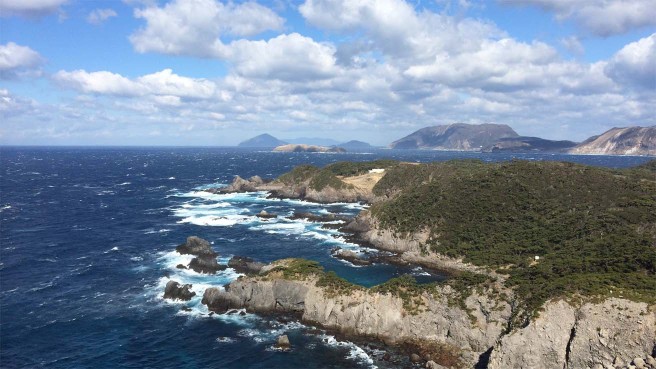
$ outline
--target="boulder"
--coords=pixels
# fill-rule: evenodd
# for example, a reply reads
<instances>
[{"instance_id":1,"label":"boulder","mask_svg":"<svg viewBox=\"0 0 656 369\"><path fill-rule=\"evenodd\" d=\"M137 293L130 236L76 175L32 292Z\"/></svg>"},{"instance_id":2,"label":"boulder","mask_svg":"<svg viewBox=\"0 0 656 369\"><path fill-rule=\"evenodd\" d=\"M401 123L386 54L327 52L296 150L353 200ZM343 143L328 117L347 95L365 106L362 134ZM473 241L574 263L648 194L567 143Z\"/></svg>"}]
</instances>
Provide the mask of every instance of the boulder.
<instances>
[{"instance_id":1,"label":"boulder","mask_svg":"<svg viewBox=\"0 0 656 369\"><path fill-rule=\"evenodd\" d=\"M217 288L207 288L204 293L201 303L206 305L210 311L218 313L224 313L232 309L238 309L242 307L241 302L233 295L227 293Z\"/></svg>"},{"instance_id":2,"label":"boulder","mask_svg":"<svg viewBox=\"0 0 656 369\"><path fill-rule=\"evenodd\" d=\"M422 357L415 353L414 353L410 355L410 361L414 363L418 363L422 361Z\"/></svg>"},{"instance_id":3,"label":"boulder","mask_svg":"<svg viewBox=\"0 0 656 369\"><path fill-rule=\"evenodd\" d=\"M209 255L202 255L196 257L192 259L189 265L189 268L197 272L197 273L214 274L218 271L225 270L227 266L218 264L215 256Z\"/></svg>"},{"instance_id":4,"label":"boulder","mask_svg":"<svg viewBox=\"0 0 656 369\"><path fill-rule=\"evenodd\" d=\"M428 361L426 364L426 369L447 369L447 368L433 361Z\"/></svg>"},{"instance_id":5,"label":"boulder","mask_svg":"<svg viewBox=\"0 0 656 369\"><path fill-rule=\"evenodd\" d=\"M288 350L292 347L291 346L289 339L287 335L282 335L278 337L276 346L281 349Z\"/></svg>"},{"instance_id":6,"label":"boulder","mask_svg":"<svg viewBox=\"0 0 656 369\"><path fill-rule=\"evenodd\" d=\"M169 281L165 288L164 297L165 299L178 300L188 301L189 300L197 294L189 289L193 286L190 284L180 285L177 281Z\"/></svg>"},{"instance_id":7,"label":"boulder","mask_svg":"<svg viewBox=\"0 0 656 369\"><path fill-rule=\"evenodd\" d=\"M277 214L271 213L266 212L268 211L262 210L256 216L260 218L265 219L277 218Z\"/></svg>"},{"instance_id":8,"label":"boulder","mask_svg":"<svg viewBox=\"0 0 656 369\"><path fill-rule=\"evenodd\" d=\"M656 368L656 359L653 357L648 355L645 360L645 362L651 366L652 368Z\"/></svg>"},{"instance_id":9,"label":"boulder","mask_svg":"<svg viewBox=\"0 0 656 369\"><path fill-rule=\"evenodd\" d=\"M350 220L350 218L342 216L337 215L332 213L324 214L316 214L308 212L294 212L294 214L288 218L292 220L304 219L313 222L324 222L345 221Z\"/></svg>"},{"instance_id":10,"label":"boulder","mask_svg":"<svg viewBox=\"0 0 656 369\"><path fill-rule=\"evenodd\" d=\"M181 254L188 254L197 256L206 255L212 256L214 257L218 255L212 248L209 242L201 238L195 236L191 236L187 238L186 242L176 247L176 251Z\"/></svg>"},{"instance_id":11,"label":"boulder","mask_svg":"<svg viewBox=\"0 0 656 369\"><path fill-rule=\"evenodd\" d=\"M363 265L363 266L372 264L370 260L360 258L358 254L350 250L343 249L339 248L334 249L332 254L335 258L347 261L355 265Z\"/></svg>"},{"instance_id":12,"label":"boulder","mask_svg":"<svg viewBox=\"0 0 656 369\"><path fill-rule=\"evenodd\" d=\"M645 363L644 359L637 357L639 358L634 358L632 363L636 368L641 369L645 368Z\"/></svg>"},{"instance_id":13,"label":"boulder","mask_svg":"<svg viewBox=\"0 0 656 369\"><path fill-rule=\"evenodd\" d=\"M257 262L250 258L238 256L235 256L230 259L228 263L228 267L235 269L236 272L246 274L258 274L264 266L265 264Z\"/></svg>"}]
</instances>

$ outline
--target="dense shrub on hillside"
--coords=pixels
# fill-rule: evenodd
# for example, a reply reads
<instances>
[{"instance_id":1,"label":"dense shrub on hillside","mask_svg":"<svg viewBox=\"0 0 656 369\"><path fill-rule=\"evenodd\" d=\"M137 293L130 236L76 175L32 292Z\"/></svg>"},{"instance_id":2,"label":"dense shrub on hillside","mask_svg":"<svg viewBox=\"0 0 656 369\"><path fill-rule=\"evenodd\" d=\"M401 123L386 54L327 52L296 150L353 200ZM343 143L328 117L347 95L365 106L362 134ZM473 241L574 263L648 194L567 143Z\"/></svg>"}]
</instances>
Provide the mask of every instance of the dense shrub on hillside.
<instances>
[{"instance_id":1,"label":"dense shrub on hillside","mask_svg":"<svg viewBox=\"0 0 656 369\"><path fill-rule=\"evenodd\" d=\"M373 205L370 212L384 225L402 236L428 228L430 233L429 245L433 251L452 256L463 256L466 261L479 265L492 266L510 274L509 281L524 298L530 308L535 308L548 298L576 293L591 295L611 293L630 295L636 298L656 300L656 178L653 173L653 162L635 169L615 170L566 163L517 161L491 164L468 161L455 161L415 166L400 165L390 170L374 189L377 194L395 195L391 200Z\"/></svg>"},{"instance_id":2,"label":"dense shrub on hillside","mask_svg":"<svg viewBox=\"0 0 656 369\"><path fill-rule=\"evenodd\" d=\"M326 166L324 169L329 171L335 175L340 176L354 176L364 174L373 169L385 169L397 165L399 162L395 160L380 159L380 160L361 162L339 162Z\"/></svg>"}]
</instances>

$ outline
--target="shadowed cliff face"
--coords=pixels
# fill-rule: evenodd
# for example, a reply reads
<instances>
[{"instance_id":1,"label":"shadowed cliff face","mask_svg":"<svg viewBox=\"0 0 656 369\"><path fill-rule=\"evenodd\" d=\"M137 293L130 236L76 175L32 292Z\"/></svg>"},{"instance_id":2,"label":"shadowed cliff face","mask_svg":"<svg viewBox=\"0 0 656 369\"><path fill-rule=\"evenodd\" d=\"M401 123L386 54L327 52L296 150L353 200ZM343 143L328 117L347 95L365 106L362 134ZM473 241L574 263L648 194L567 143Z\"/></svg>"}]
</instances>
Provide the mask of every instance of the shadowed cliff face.
<instances>
[{"instance_id":1,"label":"shadowed cliff face","mask_svg":"<svg viewBox=\"0 0 656 369\"><path fill-rule=\"evenodd\" d=\"M569 152L575 154L591 154L614 155L656 155L656 125L649 127L640 127L614 128L598 136L594 136L573 148Z\"/></svg>"}]
</instances>

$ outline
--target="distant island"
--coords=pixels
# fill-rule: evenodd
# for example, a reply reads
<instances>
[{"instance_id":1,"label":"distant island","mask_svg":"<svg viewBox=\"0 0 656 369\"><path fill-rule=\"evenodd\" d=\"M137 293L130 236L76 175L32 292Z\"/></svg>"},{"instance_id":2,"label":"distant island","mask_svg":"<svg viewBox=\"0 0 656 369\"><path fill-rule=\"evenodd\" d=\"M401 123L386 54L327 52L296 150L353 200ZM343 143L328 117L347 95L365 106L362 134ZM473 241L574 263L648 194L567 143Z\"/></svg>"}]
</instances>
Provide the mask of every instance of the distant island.
<instances>
[{"instance_id":1,"label":"distant island","mask_svg":"<svg viewBox=\"0 0 656 369\"><path fill-rule=\"evenodd\" d=\"M301 144L287 144L285 145L278 146L273 149L274 152L307 152L330 153L342 153L347 151L340 147L330 147L313 145Z\"/></svg>"},{"instance_id":2,"label":"distant island","mask_svg":"<svg viewBox=\"0 0 656 369\"><path fill-rule=\"evenodd\" d=\"M501 124L484 124L476 125L460 123L455 124L443 125L423 128L409 135L391 143L389 148L396 149L422 149L445 150L470 151L481 151L482 148L493 145L501 139L511 137L520 137L512 128L507 125Z\"/></svg>"},{"instance_id":3,"label":"distant island","mask_svg":"<svg viewBox=\"0 0 656 369\"><path fill-rule=\"evenodd\" d=\"M537 137L520 136L509 126L501 124L483 124L477 125L460 123L422 128L407 136L393 142L388 146L393 149L419 149L486 152L555 152L575 154L624 155L656 155L656 126L646 127L636 127L614 128L600 135L592 137L579 144L573 141L561 140L550 140Z\"/></svg>"},{"instance_id":4,"label":"distant island","mask_svg":"<svg viewBox=\"0 0 656 369\"><path fill-rule=\"evenodd\" d=\"M269 134L262 134L244 141L238 144L239 147L264 148L272 148L283 145L287 144L287 142L280 140L273 136Z\"/></svg>"},{"instance_id":5,"label":"distant island","mask_svg":"<svg viewBox=\"0 0 656 369\"><path fill-rule=\"evenodd\" d=\"M369 143L356 140L351 140L344 143L328 138L300 138L281 140L269 134L261 134L239 143L238 147L270 149L277 149L274 151L290 151L299 152L303 151L314 152L343 152L332 148L337 147L352 151L357 151L368 150L373 148ZM327 150L323 148L328 148Z\"/></svg>"},{"instance_id":6,"label":"distant island","mask_svg":"<svg viewBox=\"0 0 656 369\"><path fill-rule=\"evenodd\" d=\"M591 137L570 150L569 153L576 154L593 154L616 155L645 155L656 156L656 125L649 127L639 127L613 128L600 135Z\"/></svg>"},{"instance_id":7,"label":"distant island","mask_svg":"<svg viewBox=\"0 0 656 369\"><path fill-rule=\"evenodd\" d=\"M402 276L370 288L352 284L308 259L282 259L265 266L252 260L235 260L235 267L242 266L246 276L231 282L229 286L205 289L202 301L211 312L224 313L243 308L256 313L297 313L305 323L335 330L346 335L359 335L412 350L414 361L428 368L444 367L459 368L557 368L622 367L651 360L656 338L656 159L634 168L617 170L562 162L516 162L488 163L471 159L422 164L380 160L368 162L338 162L322 168L304 164L273 180L235 178L231 186L206 189L213 193L268 191L272 197L300 199L324 203L363 201L371 206L341 226L353 241L388 252L388 260L452 273L444 283L418 284L412 277ZM346 250L334 254L352 263L373 262ZM185 290L172 283L168 293L185 294ZM317 222L334 222L336 218L315 216ZM178 248L193 249L194 244ZM275 216L264 212L261 217Z\"/></svg>"},{"instance_id":8,"label":"distant island","mask_svg":"<svg viewBox=\"0 0 656 369\"><path fill-rule=\"evenodd\" d=\"M350 151L367 150L374 148L368 143L361 141L356 140L352 140L345 143L339 144L337 146L345 149Z\"/></svg>"},{"instance_id":9,"label":"distant island","mask_svg":"<svg viewBox=\"0 0 656 369\"><path fill-rule=\"evenodd\" d=\"M534 137L519 136L515 137L502 138L490 146L485 147L480 151L487 152L530 152L534 151L547 152L561 152L574 147L578 144L576 142L564 140L560 141L551 140Z\"/></svg>"},{"instance_id":10,"label":"distant island","mask_svg":"<svg viewBox=\"0 0 656 369\"><path fill-rule=\"evenodd\" d=\"M538 137L521 136L506 124L474 124L457 123L453 124L425 127L391 143L389 149L410 149L481 152L493 153L500 152L545 152L579 154L656 156L656 126L613 128L599 135L591 137L580 143L567 140L551 140ZM360 151L374 149L370 144L362 141L354 140L339 144L332 144L339 142L331 139L304 138L281 140L269 134L261 134L240 143L238 147L264 148L278 151L339 152L338 150L329 148L339 147L349 151Z\"/></svg>"}]
</instances>

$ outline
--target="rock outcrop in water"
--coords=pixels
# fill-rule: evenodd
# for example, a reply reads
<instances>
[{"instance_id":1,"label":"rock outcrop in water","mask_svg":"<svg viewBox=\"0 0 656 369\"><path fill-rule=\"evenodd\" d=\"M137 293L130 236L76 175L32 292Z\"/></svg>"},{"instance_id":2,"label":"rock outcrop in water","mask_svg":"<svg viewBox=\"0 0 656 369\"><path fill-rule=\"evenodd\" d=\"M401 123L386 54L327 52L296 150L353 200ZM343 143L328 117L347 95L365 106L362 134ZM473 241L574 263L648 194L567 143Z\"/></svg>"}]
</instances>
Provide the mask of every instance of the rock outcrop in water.
<instances>
[{"instance_id":1,"label":"rock outcrop in water","mask_svg":"<svg viewBox=\"0 0 656 369\"><path fill-rule=\"evenodd\" d=\"M196 256L191 261L188 267L193 270L199 273L213 274L218 271L226 269L226 265L219 265L216 259L218 254L213 250L209 242L201 238L195 236L191 236L187 238L186 242L176 247L176 251L181 254L187 254Z\"/></svg>"},{"instance_id":2,"label":"rock outcrop in water","mask_svg":"<svg viewBox=\"0 0 656 369\"><path fill-rule=\"evenodd\" d=\"M192 284L187 284L181 285L176 281L169 281L166 286L163 298L168 299L177 300L188 301L197 294L191 290Z\"/></svg>"},{"instance_id":3,"label":"rock outcrop in water","mask_svg":"<svg viewBox=\"0 0 656 369\"><path fill-rule=\"evenodd\" d=\"M331 147L314 145L300 144L287 144L285 145L278 146L273 149L274 152L300 152L323 153L342 153L347 152L345 148L333 146Z\"/></svg>"},{"instance_id":4,"label":"rock outcrop in water","mask_svg":"<svg viewBox=\"0 0 656 369\"><path fill-rule=\"evenodd\" d=\"M217 254L212 248L209 242L203 239L196 236L191 236L187 238L186 242L176 247L176 251L181 254L187 254L196 256L207 255L212 256L216 256Z\"/></svg>"}]
</instances>

